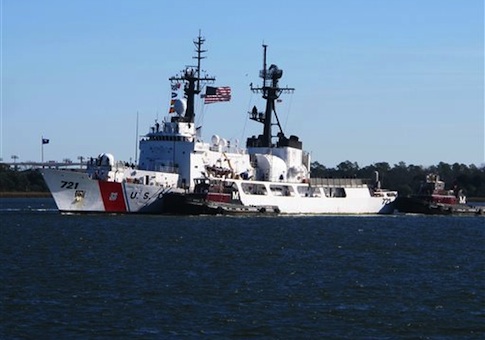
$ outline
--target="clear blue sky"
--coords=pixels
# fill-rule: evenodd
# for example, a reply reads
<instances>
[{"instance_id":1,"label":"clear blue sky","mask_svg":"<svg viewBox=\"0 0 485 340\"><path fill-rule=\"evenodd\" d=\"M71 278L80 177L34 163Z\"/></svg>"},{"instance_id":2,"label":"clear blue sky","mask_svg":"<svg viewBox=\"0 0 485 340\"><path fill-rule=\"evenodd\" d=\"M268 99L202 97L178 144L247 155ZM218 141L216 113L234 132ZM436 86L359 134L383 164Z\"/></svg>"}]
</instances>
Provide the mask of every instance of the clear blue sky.
<instances>
[{"instance_id":1,"label":"clear blue sky","mask_svg":"<svg viewBox=\"0 0 485 340\"><path fill-rule=\"evenodd\" d=\"M76 159L105 152L113 153L116 159L127 160L135 156L136 116L139 112L139 134L145 133L156 118L162 119L168 113L170 94L168 78L192 63L193 49L192 40L202 31L208 52L202 67L217 78L216 85L233 87L233 100L227 103L212 104L198 111L196 119L203 127L203 138L209 142L213 133L243 144L248 136L261 133L262 126L248 119L248 112L254 104L263 109L262 100L249 90L249 83L260 84L258 73L262 66L262 42L268 44L268 62L276 64L285 71L280 84L297 88L293 95L282 95L283 102L277 109L286 133L298 135L314 160L331 168L348 159L363 166L379 162L433 165L441 161L480 165L484 163L484 0L351 0L247 1L81 0L1 0L2 70L0 156L7 162L16 154L20 161L41 161L41 136L51 140L44 148L44 160Z\"/></svg>"}]
</instances>

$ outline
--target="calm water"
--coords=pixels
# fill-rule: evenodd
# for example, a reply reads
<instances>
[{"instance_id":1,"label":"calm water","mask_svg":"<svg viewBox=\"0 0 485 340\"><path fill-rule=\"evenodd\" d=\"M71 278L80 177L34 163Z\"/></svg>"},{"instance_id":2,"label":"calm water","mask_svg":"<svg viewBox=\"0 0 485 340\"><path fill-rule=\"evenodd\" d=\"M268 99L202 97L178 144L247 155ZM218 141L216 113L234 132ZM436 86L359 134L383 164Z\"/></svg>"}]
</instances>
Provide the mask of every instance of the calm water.
<instances>
[{"instance_id":1,"label":"calm water","mask_svg":"<svg viewBox=\"0 0 485 340\"><path fill-rule=\"evenodd\" d=\"M485 280L484 255L485 217L374 216L212 217L180 217L113 215L59 215L51 199L0 199L0 276L0 339L87 339L122 338L136 339L195 338L365 338L393 339L398 338L461 338L477 339L485 337Z\"/></svg>"}]
</instances>

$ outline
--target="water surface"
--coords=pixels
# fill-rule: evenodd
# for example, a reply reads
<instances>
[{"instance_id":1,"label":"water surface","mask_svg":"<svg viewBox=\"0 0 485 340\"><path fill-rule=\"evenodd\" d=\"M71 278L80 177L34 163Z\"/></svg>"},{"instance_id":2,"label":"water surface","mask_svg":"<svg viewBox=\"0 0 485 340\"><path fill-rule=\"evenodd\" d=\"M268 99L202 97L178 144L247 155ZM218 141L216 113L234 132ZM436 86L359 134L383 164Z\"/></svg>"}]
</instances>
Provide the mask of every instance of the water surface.
<instances>
[{"instance_id":1,"label":"water surface","mask_svg":"<svg viewBox=\"0 0 485 340\"><path fill-rule=\"evenodd\" d=\"M183 217L118 215L59 215L51 199L0 199L0 269L2 276L0 314L0 338L11 339L44 338L190 338L384 338L481 338L485 337L484 260L484 217L399 215L389 216Z\"/></svg>"}]
</instances>

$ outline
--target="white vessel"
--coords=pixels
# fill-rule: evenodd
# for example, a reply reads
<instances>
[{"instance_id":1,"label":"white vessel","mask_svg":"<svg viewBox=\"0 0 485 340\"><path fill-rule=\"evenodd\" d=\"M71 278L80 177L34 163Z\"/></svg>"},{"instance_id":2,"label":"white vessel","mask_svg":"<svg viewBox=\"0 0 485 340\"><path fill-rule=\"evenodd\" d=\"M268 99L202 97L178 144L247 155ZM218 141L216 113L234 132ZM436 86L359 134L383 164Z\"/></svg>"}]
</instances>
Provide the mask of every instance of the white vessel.
<instances>
[{"instance_id":1,"label":"white vessel","mask_svg":"<svg viewBox=\"0 0 485 340\"><path fill-rule=\"evenodd\" d=\"M220 99L228 99L228 87L220 92L206 85L216 80L201 73L200 63L202 59L204 39L200 36L195 41L197 66L187 68L178 75L169 79L172 86L171 113L161 124L157 122L139 142L140 157L136 166L121 162L116 162L111 154L103 154L89 161L85 171L41 169L43 176L60 211L68 212L147 213L174 213L179 214L256 212L321 214L330 213L354 214L375 213L391 213L393 209L391 203L398 194L393 191L381 190L377 180L371 182L360 179L310 179L310 157L302 148L302 143L297 136L286 137L281 128L275 109L275 103L282 93L291 92L292 88L279 88L278 81L284 72L275 65L266 68L266 46L264 46L264 57L263 70L259 73L264 82L261 88L251 86L252 91L261 93L266 102L265 112L259 112L255 106L250 113L250 119L264 124L263 135L248 137L245 149L239 148L237 144L215 135L208 144L201 139L201 127L196 127L194 106L195 98L205 90L206 103L211 103ZM272 135L272 126L277 124L279 131L276 136ZM183 99L178 99L178 89L183 89ZM272 123L273 115L277 123Z\"/></svg>"},{"instance_id":2,"label":"white vessel","mask_svg":"<svg viewBox=\"0 0 485 340\"><path fill-rule=\"evenodd\" d=\"M167 195L164 209L169 212L180 214L266 213L307 214L359 214L392 213L394 209L391 203L397 198L397 192L381 189L377 173L375 180L355 179L330 179L310 177L310 155L302 150L302 143L297 136L286 137L281 127L275 108L275 104L282 93L295 91L293 88L279 88L278 82L284 72L275 65L266 66L266 50L267 46L263 45L264 51L263 70L259 73L263 81L262 87L250 87L253 92L261 93L266 105L265 111L260 113L255 106L249 114L251 119L263 124L263 133L257 137L253 136L247 139L247 151L235 162L230 155L224 154L223 160L228 160L225 166L207 166L203 177L195 178L195 186L193 192L181 194L173 193ZM276 135L271 134L273 125L277 126L279 130ZM277 123L272 123L275 116ZM186 176L193 180L194 176ZM242 165L235 168L234 164Z\"/></svg>"}]
</instances>

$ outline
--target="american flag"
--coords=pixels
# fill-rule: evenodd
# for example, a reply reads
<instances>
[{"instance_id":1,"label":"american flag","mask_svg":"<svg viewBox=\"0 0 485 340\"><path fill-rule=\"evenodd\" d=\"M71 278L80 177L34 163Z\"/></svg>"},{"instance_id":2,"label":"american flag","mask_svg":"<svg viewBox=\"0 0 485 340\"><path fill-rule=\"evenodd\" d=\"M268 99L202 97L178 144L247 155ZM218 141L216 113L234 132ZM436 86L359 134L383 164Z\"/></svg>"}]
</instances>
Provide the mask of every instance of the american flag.
<instances>
[{"instance_id":1,"label":"american flag","mask_svg":"<svg viewBox=\"0 0 485 340\"><path fill-rule=\"evenodd\" d=\"M231 88L226 86L227 87L216 87L218 88L207 86L206 89L206 93L204 96L204 103L207 104L219 102L230 101L231 97Z\"/></svg>"}]
</instances>

